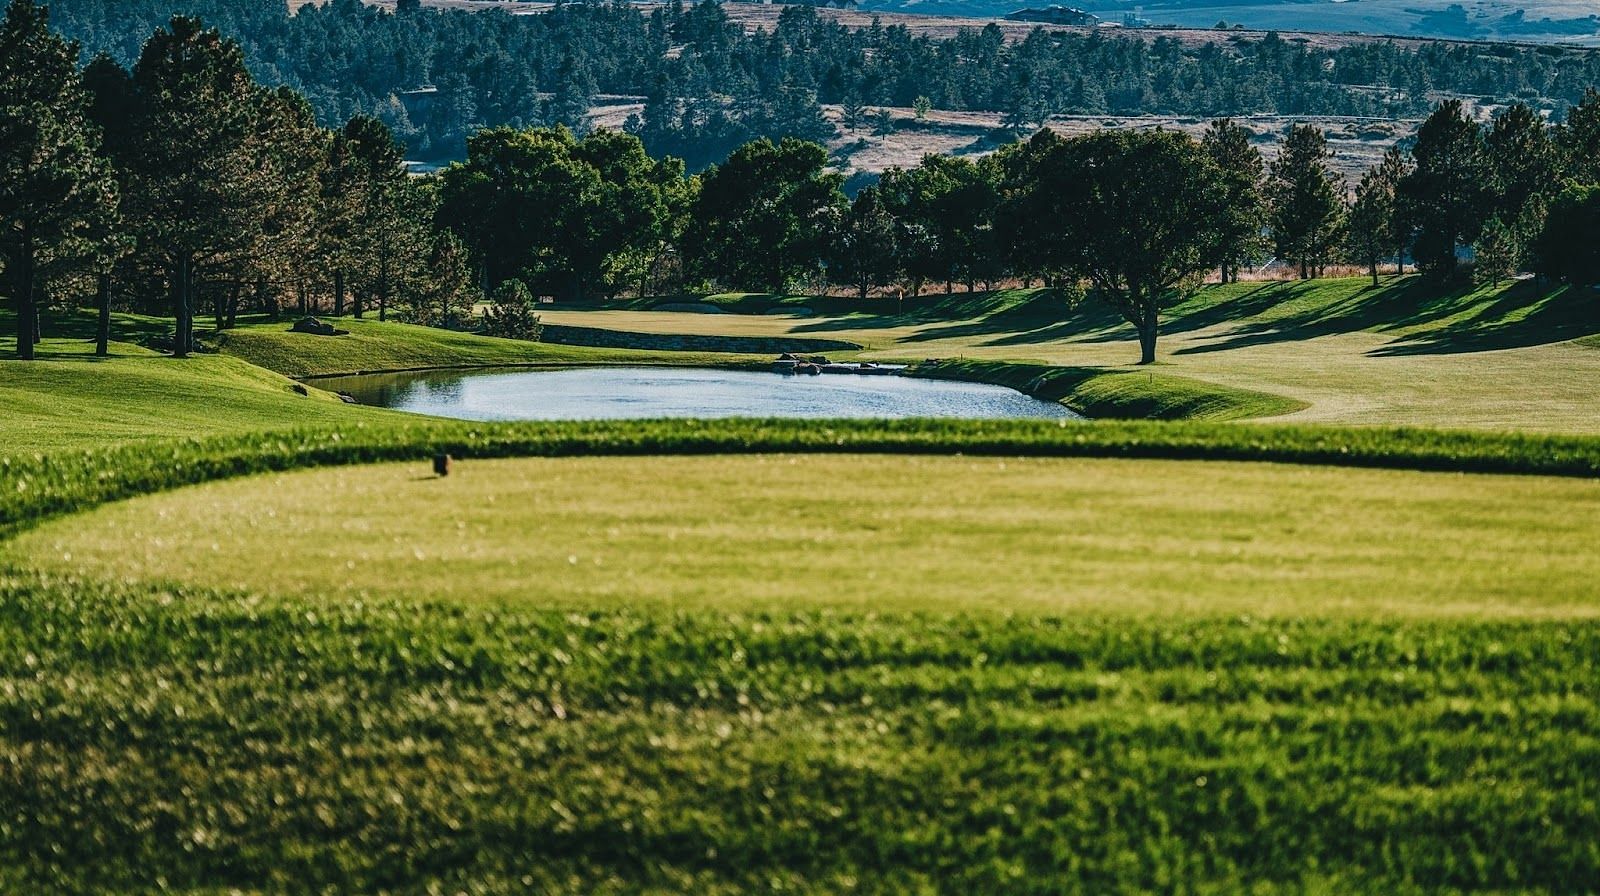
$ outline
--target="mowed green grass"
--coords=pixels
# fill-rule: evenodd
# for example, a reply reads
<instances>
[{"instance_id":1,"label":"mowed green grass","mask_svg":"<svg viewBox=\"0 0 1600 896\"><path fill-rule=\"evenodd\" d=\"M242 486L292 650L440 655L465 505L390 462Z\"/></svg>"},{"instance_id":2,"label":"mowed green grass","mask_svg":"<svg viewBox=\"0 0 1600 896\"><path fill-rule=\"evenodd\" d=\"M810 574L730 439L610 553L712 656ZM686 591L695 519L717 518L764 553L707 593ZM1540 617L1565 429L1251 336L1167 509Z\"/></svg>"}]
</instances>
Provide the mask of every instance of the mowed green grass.
<instances>
[{"instance_id":1,"label":"mowed green grass","mask_svg":"<svg viewBox=\"0 0 1600 896\"><path fill-rule=\"evenodd\" d=\"M1389 278L1376 289L1364 278L1288 282L1253 282L1207 287L1163 314L1157 371L1305 403L1290 419L1299 422L1467 427L1501 431L1600 432L1600 353L1589 338L1600 331L1600 293L1523 282L1479 289L1442 290L1415 277ZM871 358L913 361L929 358L1032 362L1067 367L1133 371L1138 352L1133 330L1092 299L1070 307L1047 292L1018 290L987 294L924 297L891 314L893 303L878 301L856 313L842 299L813 303L819 316L673 313L642 310L554 310L544 316L550 322L634 331L841 338L862 344ZM730 307L752 306L748 297Z\"/></svg>"},{"instance_id":2,"label":"mowed green grass","mask_svg":"<svg viewBox=\"0 0 1600 896\"><path fill-rule=\"evenodd\" d=\"M1363 470L1262 463L844 455L504 459L462 462L450 477L436 480L423 462L329 469L233 480L135 499L47 525L6 544L3 555L20 565L103 579L213 586L334 603L373 598L413 598L551 609L712 609L742 613L814 608L893 612L986 612L1300 616L1593 617L1599 609L1600 556L1592 549L1600 527L1600 482L1580 479Z\"/></svg>"},{"instance_id":3,"label":"mowed green grass","mask_svg":"<svg viewBox=\"0 0 1600 896\"><path fill-rule=\"evenodd\" d=\"M177 360L128 343L113 343L109 358L94 358L91 347L77 340L47 339L41 346L42 360L23 362L6 358L5 346L0 346L0 455L50 453L138 441L245 433L298 427L371 424L402 419L402 414L347 405L331 394L311 387L299 395L291 379L232 357L205 354Z\"/></svg>"}]
</instances>

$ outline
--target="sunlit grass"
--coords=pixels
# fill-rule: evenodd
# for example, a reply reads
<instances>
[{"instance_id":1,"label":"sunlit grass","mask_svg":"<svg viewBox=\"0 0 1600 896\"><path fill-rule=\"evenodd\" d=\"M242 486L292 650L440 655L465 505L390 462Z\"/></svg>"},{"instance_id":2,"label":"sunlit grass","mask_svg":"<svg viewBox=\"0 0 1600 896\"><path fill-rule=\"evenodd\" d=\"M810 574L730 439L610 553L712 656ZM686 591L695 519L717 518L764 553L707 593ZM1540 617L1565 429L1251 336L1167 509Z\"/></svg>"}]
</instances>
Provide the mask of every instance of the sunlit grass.
<instances>
[{"instance_id":1,"label":"sunlit grass","mask_svg":"<svg viewBox=\"0 0 1600 896\"><path fill-rule=\"evenodd\" d=\"M138 499L46 526L7 545L5 555L22 564L104 578L200 584L329 601L411 597L567 609L672 608L771 611L808 607L886 611L981 611L1303 615L1591 616L1599 609L1600 556L1591 549L1600 527L1600 484L1589 480L1357 470L1265 464L1067 459L761 455L720 457L524 459L462 462L448 479L434 479L424 463L343 468L243 479Z\"/></svg>"}]
</instances>

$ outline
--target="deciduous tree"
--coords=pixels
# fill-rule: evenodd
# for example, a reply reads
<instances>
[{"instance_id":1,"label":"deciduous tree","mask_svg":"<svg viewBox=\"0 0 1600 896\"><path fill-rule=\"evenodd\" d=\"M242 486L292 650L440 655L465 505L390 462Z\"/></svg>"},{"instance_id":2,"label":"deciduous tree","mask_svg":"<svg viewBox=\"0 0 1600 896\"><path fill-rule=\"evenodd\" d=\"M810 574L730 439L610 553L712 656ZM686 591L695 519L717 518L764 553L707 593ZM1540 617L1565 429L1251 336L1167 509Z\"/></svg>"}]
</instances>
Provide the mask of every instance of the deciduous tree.
<instances>
[{"instance_id":1,"label":"deciduous tree","mask_svg":"<svg viewBox=\"0 0 1600 896\"><path fill-rule=\"evenodd\" d=\"M703 173L685 239L685 255L701 275L735 288L781 292L802 277L816 272L828 249L829 230L846 201L841 191L842 175L826 171L828 157L825 147L788 137L776 144L763 138L740 147L725 162Z\"/></svg>"}]
</instances>

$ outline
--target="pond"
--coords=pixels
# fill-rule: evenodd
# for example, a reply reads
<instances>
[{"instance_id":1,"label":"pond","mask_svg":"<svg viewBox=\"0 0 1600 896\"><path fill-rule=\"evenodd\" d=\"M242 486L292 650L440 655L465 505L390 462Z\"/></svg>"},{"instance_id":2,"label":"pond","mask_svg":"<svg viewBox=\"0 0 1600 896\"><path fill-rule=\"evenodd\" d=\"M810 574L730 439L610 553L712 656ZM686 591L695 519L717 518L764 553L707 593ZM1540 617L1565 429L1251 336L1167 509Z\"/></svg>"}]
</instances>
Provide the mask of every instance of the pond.
<instances>
[{"instance_id":1,"label":"pond","mask_svg":"<svg viewBox=\"0 0 1600 896\"><path fill-rule=\"evenodd\" d=\"M581 420L680 417L712 418L723 417L871 418L914 417L1082 419L1069 409L1000 386L897 376L860 376L856 375L786 376L778 373L692 368L611 367L550 370L506 369L378 374L317 380L317 387L346 393L362 404L465 420Z\"/></svg>"}]
</instances>

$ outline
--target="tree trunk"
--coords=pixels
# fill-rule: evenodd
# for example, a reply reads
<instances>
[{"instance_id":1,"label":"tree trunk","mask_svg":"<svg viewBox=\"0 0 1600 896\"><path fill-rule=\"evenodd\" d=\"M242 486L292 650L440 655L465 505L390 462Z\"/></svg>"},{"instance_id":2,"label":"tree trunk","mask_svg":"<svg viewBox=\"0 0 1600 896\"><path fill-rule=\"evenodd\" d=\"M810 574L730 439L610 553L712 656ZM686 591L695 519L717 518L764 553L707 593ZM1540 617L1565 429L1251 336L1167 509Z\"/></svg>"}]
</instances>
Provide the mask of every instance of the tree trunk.
<instances>
[{"instance_id":1,"label":"tree trunk","mask_svg":"<svg viewBox=\"0 0 1600 896\"><path fill-rule=\"evenodd\" d=\"M359 290L352 290L351 294L352 312L352 316L356 319L361 319L363 315L363 307L362 292Z\"/></svg>"},{"instance_id":2,"label":"tree trunk","mask_svg":"<svg viewBox=\"0 0 1600 896\"><path fill-rule=\"evenodd\" d=\"M1378 287L1380 283L1377 257L1371 258L1370 271L1373 287Z\"/></svg>"},{"instance_id":3,"label":"tree trunk","mask_svg":"<svg viewBox=\"0 0 1600 896\"><path fill-rule=\"evenodd\" d=\"M334 308L333 312L335 316L343 316L345 305L345 286L344 273L342 269L336 269L334 273Z\"/></svg>"},{"instance_id":4,"label":"tree trunk","mask_svg":"<svg viewBox=\"0 0 1600 896\"><path fill-rule=\"evenodd\" d=\"M1156 359L1155 353L1158 331L1158 316L1153 302L1142 311L1138 330L1141 356L1140 365L1148 365L1154 363Z\"/></svg>"},{"instance_id":5,"label":"tree trunk","mask_svg":"<svg viewBox=\"0 0 1600 896\"><path fill-rule=\"evenodd\" d=\"M1300 260L1300 280L1306 280L1310 279L1309 272L1309 266L1308 259L1303 256Z\"/></svg>"},{"instance_id":6,"label":"tree trunk","mask_svg":"<svg viewBox=\"0 0 1600 896\"><path fill-rule=\"evenodd\" d=\"M111 304L111 276L109 272L102 272L98 274L97 297L98 316L96 338L96 356L105 358L108 354Z\"/></svg>"},{"instance_id":7,"label":"tree trunk","mask_svg":"<svg viewBox=\"0 0 1600 896\"><path fill-rule=\"evenodd\" d=\"M257 305L275 319L279 313L275 292L270 292L266 277L258 277L256 281L255 290Z\"/></svg>"},{"instance_id":8,"label":"tree trunk","mask_svg":"<svg viewBox=\"0 0 1600 896\"><path fill-rule=\"evenodd\" d=\"M176 270L173 276L175 325L173 344L174 358L187 358L191 347L192 329L190 298L191 279L190 274L190 262L187 256L181 256L175 265Z\"/></svg>"},{"instance_id":9,"label":"tree trunk","mask_svg":"<svg viewBox=\"0 0 1600 896\"><path fill-rule=\"evenodd\" d=\"M34 252L31 225L24 225L19 254L16 258L15 284L13 291L17 308L17 355L20 360L35 360L35 354L36 306L34 300Z\"/></svg>"},{"instance_id":10,"label":"tree trunk","mask_svg":"<svg viewBox=\"0 0 1600 896\"><path fill-rule=\"evenodd\" d=\"M300 316L305 317L308 313L308 300L307 291L303 279L296 282L296 288L299 311Z\"/></svg>"},{"instance_id":11,"label":"tree trunk","mask_svg":"<svg viewBox=\"0 0 1600 896\"><path fill-rule=\"evenodd\" d=\"M225 319L225 329L232 329L236 326L238 313L240 308L243 285L242 281L235 281L231 286Z\"/></svg>"}]
</instances>

